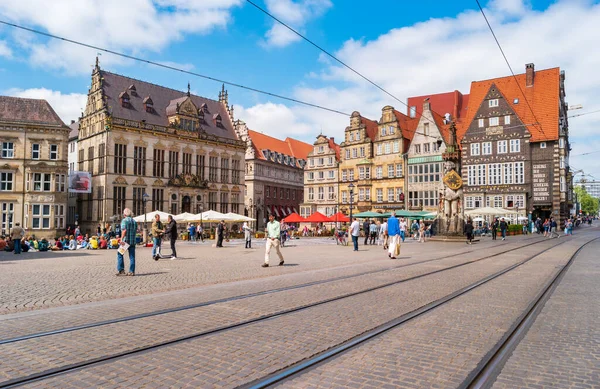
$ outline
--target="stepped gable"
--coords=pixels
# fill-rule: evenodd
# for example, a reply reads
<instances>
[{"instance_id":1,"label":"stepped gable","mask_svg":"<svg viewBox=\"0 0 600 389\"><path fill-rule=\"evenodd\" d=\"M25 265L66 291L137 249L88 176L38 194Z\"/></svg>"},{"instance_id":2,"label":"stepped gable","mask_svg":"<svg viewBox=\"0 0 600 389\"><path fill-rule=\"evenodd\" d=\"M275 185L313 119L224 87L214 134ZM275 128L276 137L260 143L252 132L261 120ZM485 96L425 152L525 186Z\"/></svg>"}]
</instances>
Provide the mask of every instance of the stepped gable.
<instances>
[{"instance_id":1,"label":"stepped gable","mask_svg":"<svg viewBox=\"0 0 600 389\"><path fill-rule=\"evenodd\" d=\"M198 110L205 103L208 113L204 114L204 120L201 124L204 131L208 134L231 139L237 139L230 117L224 104L218 101L176 90L105 71L100 70L103 81L102 86L104 94L107 98L107 104L113 117L120 118L126 120L138 121L145 120L147 124L169 127L168 114L175 113L177 102L181 103L189 97ZM128 107L121 106L119 95L127 91L130 103ZM148 113L144 106L144 100L150 96L154 109ZM212 117L216 114L220 114L221 120L221 127L217 126L216 122Z\"/></svg>"},{"instance_id":2,"label":"stepped gable","mask_svg":"<svg viewBox=\"0 0 600 389\"><path fill-rule=\"evenodd\" d=\"M64 123L46 100L4 96L0 96L0 121L29 123L42 124L57 126L65 126Z\"/></svg>"}]
</instances>

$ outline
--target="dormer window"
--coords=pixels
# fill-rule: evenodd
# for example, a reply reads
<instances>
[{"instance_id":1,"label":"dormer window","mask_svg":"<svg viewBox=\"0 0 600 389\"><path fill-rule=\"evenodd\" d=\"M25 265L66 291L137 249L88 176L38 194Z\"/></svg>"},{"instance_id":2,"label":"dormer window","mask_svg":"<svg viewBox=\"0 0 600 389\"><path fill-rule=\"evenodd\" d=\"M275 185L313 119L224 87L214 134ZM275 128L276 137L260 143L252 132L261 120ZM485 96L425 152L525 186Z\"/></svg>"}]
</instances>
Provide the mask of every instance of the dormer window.
<instances>
[{"instance_id":1,"label":"dormer window","mask_svg":"<svg viewBox=\"0 0 600 389\"><path fill-rule=\"evenodd\" d=\"M265 159L269 160L270 156L270 151L268 150L263 150L263 154L265 158Z\"/></svg>"},{"instance_id":2,"label":"dormer window","mask_svg":"<svg viewBox=\"0 0 600 389\"><path fill-rule=\"evenodd\" d=\"M200 106L200 110L204 112L205 113L209 113L208 107L206 103L204 103Z\"/></svg>"},{"instance_id":3,"label":"dormer window","mask_svg":"<svg viewBox=\"0 0 600 389\"><path fill-rule=\"evenodd\" d=\"M146 112L153 113L154 111L153 103L152 99L148 96L144 98L143 101L144 108Z\"/></svg>"},{"instance_id":4,"label":"dormer window","mask_svg":"<svg viewBox=\"0 0 600 389\"><path fill-rule=\"evenodd\" d=\"M128 88L129 93L133 96L136 96L137 95L137 91L135 85L131 84Z\"/></svg>"},{"instance_id":5,"label":"dormer window","mask_svg":"<svg viewBox=\"0 0 600 389\"><path fill-rule=\"evenodd\" d=\"M213 115L213 119L217 127L223 127L222 124L221 118L220 114L216 113L218 114Z\"/></svg>"},{"instance_id":6,"label":"dormer window","mask_svg":"<svg viewBox=\"0 0 600 389\"><path fill-rule=\"evenodd\" d=\"M284 158L284 162L285 164L289 164L289 160L288 156L285 156Z\"/></svg>"},{"instance_id":7,"label":"dormer window","mask_svg":"<svg viewBox=\"0 0 600 389\"><path fill-rule=\"evenodd\" d=\"M123 107L127 108L131 108L130 97L128 93L126 92L122 92L119 96L120 102Z\"/></svg>"},{"instance_id":8,"label":"dormer window","mask_svg":"<svg viewBox=\"0 0 600 389\"><path fill-rule=\"evenodd\" d=\"M200 123L205 124L206 124L205 118L204 116L204 112L201 107L199 110L198 108L198 115Z\"/></svg>"}]
</instances>

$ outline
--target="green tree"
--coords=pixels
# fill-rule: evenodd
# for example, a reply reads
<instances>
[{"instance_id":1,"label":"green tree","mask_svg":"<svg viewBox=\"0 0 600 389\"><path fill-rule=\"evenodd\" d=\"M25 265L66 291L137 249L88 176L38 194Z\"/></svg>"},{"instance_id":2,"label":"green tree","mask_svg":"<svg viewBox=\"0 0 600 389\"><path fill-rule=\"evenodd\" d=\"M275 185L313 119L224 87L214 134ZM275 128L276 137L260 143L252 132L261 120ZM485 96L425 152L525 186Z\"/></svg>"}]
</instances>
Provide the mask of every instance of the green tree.
<instances>
[{"instance_id":1,"label":"green tree","mask_svg":"<svg viewBox=\"0 0 600 389\"><path fill-rule=\"evenodd\" d=\"M584 187L578 186L574 188L574 191L577 195L577 200L581 205L581 209L585 214L592 215L597 215L600 208L600 200L588 194Z\"/></svg>"}]
</instances>

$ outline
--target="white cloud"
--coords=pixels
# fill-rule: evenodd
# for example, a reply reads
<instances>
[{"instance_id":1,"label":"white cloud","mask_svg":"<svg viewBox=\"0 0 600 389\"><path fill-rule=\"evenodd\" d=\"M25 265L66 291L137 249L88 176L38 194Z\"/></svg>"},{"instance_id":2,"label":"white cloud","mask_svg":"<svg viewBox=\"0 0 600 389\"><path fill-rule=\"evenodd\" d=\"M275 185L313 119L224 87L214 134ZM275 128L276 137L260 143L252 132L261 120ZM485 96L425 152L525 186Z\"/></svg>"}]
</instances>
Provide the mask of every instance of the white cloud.
<instances>
[{"instance_id":1,"label":"white cloud","mask_svg":"<svg viewBox=\"0 0 600 389\"><path fill-rule=\"evenodd\" d=\"M288 0L266 0L267 11L302 34L304 26L311 20L318 17L325 13L332 5L331 0L302 0L298 1ZM274 20L272 28L266 32L264 46L269 47L284 47L301 39L300 37L279 23Z\"/></svg>"},{"instance_id":2,"label":"white cloud","mask_svg":"<svg viewBox=\"0 0 600 389\"><path fill-rule=\"evenodd\" d=\"M63 121L68 124L73 120L77 120L80 116L85 106L87 99L87 95L76 93L64 94L61 92L43 88L21 89L14 88L3 92L4 95L27 98L42 99L46 100L53 108Z\"/></svg>"},{"instance_id":3,"label":"white cloud","mask_svg":"<svg viewBox=\"0 0 600 389\"><path fill-rule=\"evenodd\" d=\"M4 57L11 58L12 56L12 51L6 42L7 41L0 40L0 57Z\"/></svg>"},{"instance_id":4,"label":"white cloud","mask_svg":"<svg viewBox=\"0 0 600 389\"><path fill-rule=\"evenodd\" d=\"M409 26L391 30L372 40L349 39L336 51L336 56L405 102L407 97L456 90L469 93L471 81L511 75L480 12L471 10L452 17L432 19ZM532 11L528 1L512 0L496 0L488 3L486 14L515 72L524 73L524 64L533 62L537 70L559 66L566 74L566 99L571 104L583 104L584 110L575 113L600 109L596 93L600 86L600 53L592 49L600 39L597 23L600 18L600 5L584 1L560 0L542 11ZM382 107L388 104L403 112L407 112L404 105L379 91L347 69L321 58L316 64L323 67L320 71L312 71L304 82L319 80L326 85L315 88L303 86L295 89L293 97L347 112L358 110L364 116L377 120L380 116ZM256 111L247 121L253 128L283 137L290 134L287 129L301 128L305 122L312 131L305 134L304 139L310 141L318 134L322 124L324 133L342 140L349 118L299 106L284 107L293 116L285 116L282 122L271 122L261 117L272 113ZM591 144L597 145L600 114L570 119L570 135L573 142L573 154L579 154ZM594 162L600 154L594 157L579 157L575 166L590 172L600 178L600 171ZM259 128L252 125L253 121L271 126Z\"/></svg>"},{"instance_id":5,"label":"white cloud","mask_svg":"<svg viewBox=\"0 0 600 389\"><path fill-rule=\"evenodd\" d=\"M5 0L0 3L0 14L9 20L53 34L118 51L135 54L146 51L158 52L172 42L181 39L186 34L206 34L217 28L225 28L231 19L230 8L241 4L241 0L196 0L192 1L174 0L106 0L101 2L93 0L53 0L51 8L45 0L22 1L18 0ZM59 69L72 73L87 73L97 50L82 47L61 41L29 36L24 39L24 32L19 32L18 46L28 55L30 62L38 66ZM126 62L121 58L105 54L103 60L104 65Z\"/></svg>"}]
</instances>

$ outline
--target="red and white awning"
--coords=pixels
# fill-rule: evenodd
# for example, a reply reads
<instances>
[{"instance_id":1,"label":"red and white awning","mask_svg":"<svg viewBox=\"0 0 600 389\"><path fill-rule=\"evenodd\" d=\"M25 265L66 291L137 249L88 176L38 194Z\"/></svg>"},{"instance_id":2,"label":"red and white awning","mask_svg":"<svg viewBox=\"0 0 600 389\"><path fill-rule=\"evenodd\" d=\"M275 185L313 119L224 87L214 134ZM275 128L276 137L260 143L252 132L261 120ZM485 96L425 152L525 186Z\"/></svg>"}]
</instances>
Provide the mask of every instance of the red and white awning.
<instances>
[{"instance_id":1,"label":"red and white awning","mask_svg":"<svg viewBox=\"0 0 600 389\"><path fill-rule=\"evenodd\" d=\"M274 213L276 217L281 217L280 213L277 206L273 206L273 213Z\"/></svg>"}]
</instances>

